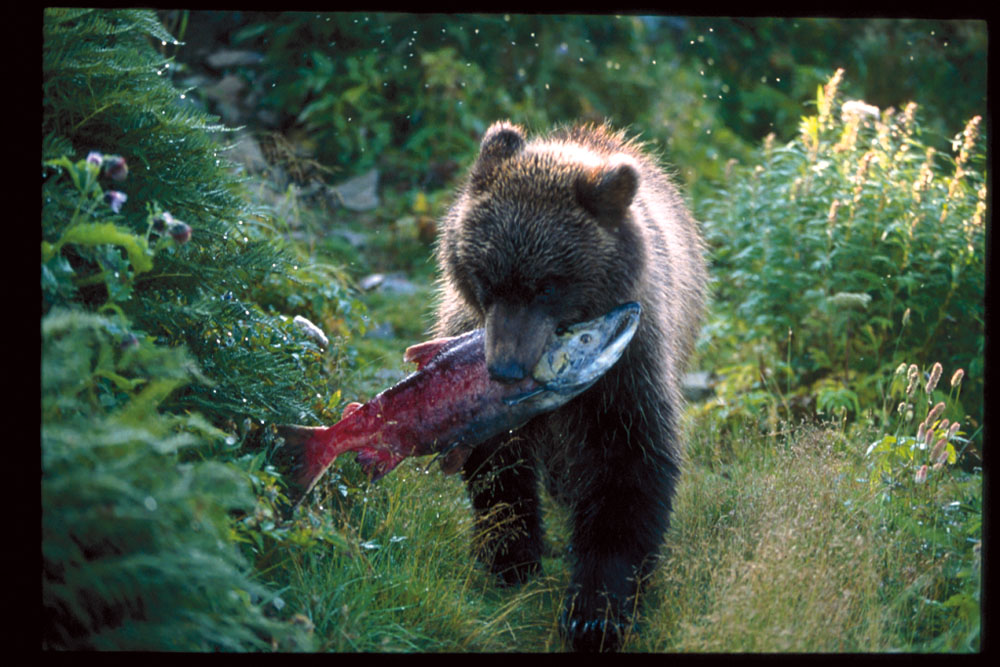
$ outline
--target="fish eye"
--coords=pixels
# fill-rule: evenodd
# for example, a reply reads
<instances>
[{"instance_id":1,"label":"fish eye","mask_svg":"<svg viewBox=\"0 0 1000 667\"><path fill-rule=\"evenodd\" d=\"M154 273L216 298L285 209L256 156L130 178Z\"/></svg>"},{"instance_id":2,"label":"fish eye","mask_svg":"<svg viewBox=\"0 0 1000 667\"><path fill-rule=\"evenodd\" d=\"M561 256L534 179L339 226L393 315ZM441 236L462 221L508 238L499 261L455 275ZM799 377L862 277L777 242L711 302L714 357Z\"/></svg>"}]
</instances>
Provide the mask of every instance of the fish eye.
<instances>
[{"instance_id":1,"label":"fish eye","mask_svg":"<svg viewBox=\"0 0 1000 667\"><path fill-rule=\"evenodd\" d=\"M583 333L580 337L580 343L584 345L589 345L592 340L592 336L588 333Z\"/></svg>"}]
</instances>

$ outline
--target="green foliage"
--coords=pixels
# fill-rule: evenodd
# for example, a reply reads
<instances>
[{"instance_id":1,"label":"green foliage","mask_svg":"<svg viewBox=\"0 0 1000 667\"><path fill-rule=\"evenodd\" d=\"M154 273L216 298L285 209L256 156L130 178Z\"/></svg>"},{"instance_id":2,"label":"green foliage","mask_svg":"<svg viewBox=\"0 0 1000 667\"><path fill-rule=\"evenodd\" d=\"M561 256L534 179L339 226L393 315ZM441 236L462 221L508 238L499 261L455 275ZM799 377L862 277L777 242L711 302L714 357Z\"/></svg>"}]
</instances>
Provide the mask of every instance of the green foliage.
<instances>
[{"instance_id":1,"label":"green foliage","mask_svg":"<svg viewBox=\"0 0 1000 667\"><path fill-rule=\"evenodd\" d=\"M248 577L246 563L231 540L230 511L252 511L256 504L244 474L230 465L199 459L193 454L227 437L199 416L157 413L165 397L192 378L195 366L181 349L156 346L150 336L126 329L122 320L55 308L42 321L42 560L43 649L177 650L260 650L280 641L286 647L303 646L305 639L298 629L266 617L264 608L275 596Z\"/></svg>"},{"instance_id":2,"label":"green foliage","mask_svg":"<svg viewBox=\"0 0 1000 667\"><path fill-rule=\"evenodd\" d=\"M264 210L249 207L243 187L222 157L222 149L212 136L225 128L199 109L164 76L173 63L153 49L148 38L176 44L148 11L46 10L43 55L43 87L42 282L43 310L74 303L121 312L164 345L184 344L195 356L203 374L169 398L171 409L196 409L220 424L228 420L287 421L314 417L317 389L323 385L321 350L292 324L290 314L269 312L257 305L255 293L275 276L287 276L297 271L292 253L282 248ZM126 173L71 156L81 150L113 153L127 161ZM127 198L110 207L106 202L119 191Z\"/></svg>"},{"instance_id":3,"label":"green foliage","mask_svg":"<svg viewBox=\"0 0 1000 667\"><path fill-rule=\"evenodd\" d=\"M981 560L982 528L982 476L980 468L970 473L952 467L972 441L963 428L960 398L963 373L954 373L947 387L947 395L938 387L944 368L936 363L931 369L925 384L916 365L901 364L888 387L886 402L897 405L891 417L883 420L886 430L869 445L865 455L869 472L869 483L882 507L883 529L900 537L886 555L887 581L896 584L901 574L893 568L895 558L911 558L914 553L928 564L927 570L903 586L892 586L897 592L886 600L897 616L894 631L919 650L978 651L980 644Z\"/></svg>"},{"instance_id":4,"label":"green foliage","mask_svg":"<svg viewBox=\"0 0 1000 667\"><path fill-rule=\"evenodd\" d=\"M355 172L379 165L389 180L407 185L434 183L433 169L466 163L474 154L483 130L496 119L510 118L540 132L558 123L611 120L669 151L669 160L686 165L682 176L692 180L720 173L723 155L741 154L744 145L714 119L714 103L706 95L712 84L691 66L680 66L670 44L637 17L532 15L305 13L262 14L244 14L232 41L242 47L252 46L264 52L266 69L261 80L262 105L282 117L282 124L306 129L322 162Z\"/></svg>"},{"instance_id":5,"label":"green foliage","mask_svg":"<svg viewBox=\"0 0 1000 667\"><path fill-rule=\"evenodd\" d=\"M293 253L282 247L265 211L253 209L211 135L222 129L162 76L170 64L148 41L174 42L150 12L50 9L44 13L41 262L42 311L42 367L43 647L156 650L249 650L306 647L304 627L278 621L283 602L255 578L238 544L244 536L233 523L235 516L256 516L269 508L251 486L262 473L260 460L238 456L237 421L244 437L264 420L304 420L330 408L323 386L341 344L335 341L328 359L319 343L292 322L292 312L333 317L348 300L335 298L343 289L312 290L319 279L307 271L298 277ZM280 307L294 305L273 295L275 289L288 296L300 287L313 294L308 301L278 312L254 302L259 293ZM342 321L341 335L354 325Z\"/></svg>"},{"instance_id":6,"label":"green foliage","mask_svg":"<svg viewBox=\"0 0 1000 667\"><path fill-rule=\"evenodd\" d=\"M879 18L846 20L821 18L759 17L738 19L709 17L689 17L681 19L662 18L662 30L679 44L682 57L699 63L717 80L726 103L716 109L723 124L748 141L756 142L772 131L782 140L791 139L803 104L812 102L815 86L825 80L831 67L844 67L851 90L862 91L868 101L881 107L900 105L908 99L924 100L925 126L932 134L942 135L986 109L986 76L987 34L985 21Z\"/></svg>"},{"instance_id":7,"label":"green foliage","mask_svg":"<svg viewBox=\"0 0 1000 667\"><path fill-rule=\"evenodd\" d=\"M961 401L970 420L982 424L982 356L984 336L985 204L984 142L976 116L952 142L953 158L922 144L916 104L909 104L902 112L882 111L858 101L841 102L838 92L841 71L817 91L817 115L803 118L798 139L780 147L769 136L749 167L732 167L725 190L704 201L701 214L713 252L716 304L710 331L725 395L762 387L772 396L768 414L812 412L807 398L815 396L819 410L860 417L860 405L875 405L882 394L879 379L906 357L927 365L931 360L968 371L969 382Z\"/></svg>"}]
</instances>

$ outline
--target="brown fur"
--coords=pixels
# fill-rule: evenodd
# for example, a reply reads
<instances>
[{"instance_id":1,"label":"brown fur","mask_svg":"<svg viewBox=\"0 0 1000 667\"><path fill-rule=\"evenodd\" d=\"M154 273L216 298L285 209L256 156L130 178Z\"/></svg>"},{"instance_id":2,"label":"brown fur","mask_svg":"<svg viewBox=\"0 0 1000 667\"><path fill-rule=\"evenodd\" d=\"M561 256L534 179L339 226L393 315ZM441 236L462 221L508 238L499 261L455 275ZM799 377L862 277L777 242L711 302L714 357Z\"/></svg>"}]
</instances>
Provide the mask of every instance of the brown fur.
<instances>
[{"instance_id":1,"label":"brown fur","mask_svg":"<svg viewBox=\"0 0 1000 667\"><path fill-rule=\"evenodd\" d=\"M575 649L612 648L619 644L637 588L636 581L647 575L666 529L681 455L677 424L681 408L680 380L698 330L705 296L706 274L698 228L669 179L637 143L601 125L572 127L529 141L521 128L502 121L491 126L483 138L480 155L441 226L437 254L441 277L436 335L453 335L485 325L488 367L497 379L513 381L531 371L549 334L562 326L596 317L627 301L639 301L644 309L640 326L623 359L590 390L554 413L534 419L511 438L497 439L477 447L464 469L482 537L481 558L506 582L516 582L539 567L541 528L536 487L536 469L543 473L555 496L568 504L573 514L574 577L563 621L564 632Z\"/></svg>"}]
</instances>

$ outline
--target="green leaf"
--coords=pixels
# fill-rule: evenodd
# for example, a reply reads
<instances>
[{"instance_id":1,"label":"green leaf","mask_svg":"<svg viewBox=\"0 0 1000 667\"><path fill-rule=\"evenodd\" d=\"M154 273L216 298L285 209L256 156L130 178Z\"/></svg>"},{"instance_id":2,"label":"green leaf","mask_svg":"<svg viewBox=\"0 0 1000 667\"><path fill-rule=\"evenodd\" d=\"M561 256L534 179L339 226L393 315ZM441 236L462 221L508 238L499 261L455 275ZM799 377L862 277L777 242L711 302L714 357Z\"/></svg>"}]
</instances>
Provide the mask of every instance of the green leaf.
<instances>
[{"instance_id":1,"label":"green leaf","mask_svg":"<svg viewBox=\"0 0 1000 667\"><path fill-rule=\"evenodd\" d=\"M153 260L146 241L130 232L111 223L88 223L73 226L64 233L56 247L69 243L86 246L97 246L107 244L117 245L124 248L137 275L151 270L153 266Z\"/></svg>"}]
</instances>

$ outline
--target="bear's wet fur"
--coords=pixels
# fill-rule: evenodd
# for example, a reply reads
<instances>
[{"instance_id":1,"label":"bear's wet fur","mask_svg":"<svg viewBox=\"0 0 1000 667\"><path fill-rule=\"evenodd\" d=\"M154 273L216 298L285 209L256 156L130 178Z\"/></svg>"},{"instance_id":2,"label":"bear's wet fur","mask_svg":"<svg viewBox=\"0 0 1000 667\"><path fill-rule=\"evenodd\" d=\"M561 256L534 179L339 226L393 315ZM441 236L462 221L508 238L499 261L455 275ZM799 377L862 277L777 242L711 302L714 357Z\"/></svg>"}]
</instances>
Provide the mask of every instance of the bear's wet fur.
<instances>
[{"instance_id":1,"label":"bear's wet fur","mask_svg":"<svg viewBox=\"0 0 1000 667\"><path fill-rule=\"evenodd\" d=\"M642 305L640 327L621 360L589 390L561 408L533 420L515 432L481 444L470 453L462 468L477 519L476 554L504 583L517 583L539 569L543 547L538 485L541 475L554 498L568 506L571 514L573 575L561 621L562 633L574 650L616 649L633 619L640 582L651 573L668 525L682 454L679 432L682 375L700 325L707 280L699 229L667 175L638 143L605 126L569 126L530 141L520 126L498 121L484 134L479 155L442 224L436 252L440 273L440 295L435 334L452 336L485 325L487 364L494 379L513 382L531 371L547 338L560 327L594 318L629 300Z\"/></svg>"}]
</instances>

